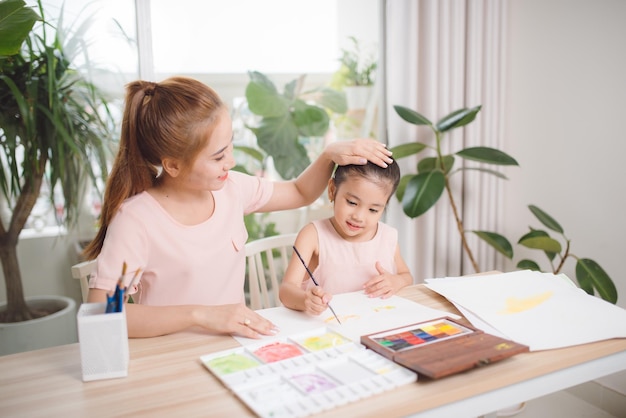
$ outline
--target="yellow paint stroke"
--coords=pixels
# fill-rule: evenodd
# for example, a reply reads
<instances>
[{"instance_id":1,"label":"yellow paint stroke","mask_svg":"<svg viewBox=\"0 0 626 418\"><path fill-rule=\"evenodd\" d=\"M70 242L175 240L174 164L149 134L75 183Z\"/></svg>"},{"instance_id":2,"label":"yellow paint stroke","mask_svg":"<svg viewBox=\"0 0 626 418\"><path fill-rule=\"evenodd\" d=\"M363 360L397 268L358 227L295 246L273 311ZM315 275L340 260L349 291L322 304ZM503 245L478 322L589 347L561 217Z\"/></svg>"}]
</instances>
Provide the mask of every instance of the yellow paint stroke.
<instances>
[{"instance_id":1,"label":"yellow paint stroke","mask_svg":"<svg viewBox=\"0 0 626 418\"><path fill-rule=\"evenodd\" d=\"M373 309L375 312L379 312L385 310L391 310L396 308L395 306L387 305L385 306L381 306L373 308Z\"/></svg>"},{"instance_id":2,"label":"yellow paint stroke","mask_svg":"<svg viewBox=\"0 0 626 418\"><path fill-rule=\"evenodd\" d=\"M347 342L347 340L337 334L333 333L327 333L322 335L310 337L305 339L301 344L305 347L310 351L317 351L337 346L343 344Z\"/></svg>"},{"instance_id":3,"label":"yellow paint stroke","mask_svg":"<svg viewBox=\"0 0 626 418\"><path fill-rule=\"evenodd\" d=\"M361 316L354 314L351 314L347 315L340 315L339 317L342 324L350 320L357 319L361 318L359 317ZM330 316L324 320L325 323L336 322L336 318L334 316Z\"/></svg>"},{"instance_id":4,"label":"yellow paint stroke","mask_svg":"<svg viewBox=\"0 0 626 418\"><path fill-rule=\"evenodd\" d=\"M498 313L500 314L513 314L518 313L532 309L536 307L552 297L553 293L552 291L548 291L541 294L525 298L521 298L511 297L506 299L506 308Z\"/></svg>"}]
</instances>

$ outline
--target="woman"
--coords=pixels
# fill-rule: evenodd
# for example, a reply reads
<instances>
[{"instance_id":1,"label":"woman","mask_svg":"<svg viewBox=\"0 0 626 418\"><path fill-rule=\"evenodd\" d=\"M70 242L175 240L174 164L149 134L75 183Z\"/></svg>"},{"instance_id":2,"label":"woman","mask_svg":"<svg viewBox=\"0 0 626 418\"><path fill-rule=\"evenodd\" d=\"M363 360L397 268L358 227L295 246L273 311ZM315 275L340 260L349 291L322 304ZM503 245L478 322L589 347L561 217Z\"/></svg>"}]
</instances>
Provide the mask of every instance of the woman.
<instances>
[{"instance_id":1,"label":"woman","mask_svg":"<svg viewBox=\"0 0 626 418\"><path fill-rule=\"evenodd\" d=\"M243 288L245 265L244 243L248 240L243 218L246 213L285 210L308 205L321 195L336 164L365 164L368 160L382 166L392 161L385 146L373 140L359 140L333 143L295 180L274 183L258 177L230 171L234 167L232 123L226 106L212 89L197 80L181 77L174 77L159 83L136 81L128 84L119 150L107 182L98 234L85 250L87 259L98 259L97 268L90 281L89 302L104 302L117 283L123 263L128 265L129 276L138 270L138 284L128 289L136 303L125 305L129 337L145 337L169 334L197 325L213 333L235 333L251 338L275 333L275 326L245 306ZM124 285L128 286L129 278L123 278Z\"/></svg>"}]
</instances>

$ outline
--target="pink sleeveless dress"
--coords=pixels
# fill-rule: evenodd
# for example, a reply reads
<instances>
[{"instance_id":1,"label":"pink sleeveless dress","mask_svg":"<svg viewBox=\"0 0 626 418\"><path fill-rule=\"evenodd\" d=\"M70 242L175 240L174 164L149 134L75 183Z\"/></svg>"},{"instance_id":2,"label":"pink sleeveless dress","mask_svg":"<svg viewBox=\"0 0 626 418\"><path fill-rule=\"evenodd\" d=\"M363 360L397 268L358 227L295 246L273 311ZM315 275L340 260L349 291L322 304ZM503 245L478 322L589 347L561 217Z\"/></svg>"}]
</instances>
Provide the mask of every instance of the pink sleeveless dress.
<instances>
[{"instance_id":1,"label":"pink sleeveless dress","mask_svg":"<svg viewBox=\"0 0 626 418\"><path fill-rule=\"evenodd\" d=\"M377 232L372 240L364 242L347 242L337 233L329 219L312 221L318 233L319 257L319 263L313 274L318 284L331 294L337 294L362 290L363 284L373 277L379 274L375 266L376 261L380 261L384 269L392 273L396 273L394 258L397 245L397 230L379 221ZM315 285L309 280L303 284L303 288L307 289Z\"/></svg>"}]
</instances>

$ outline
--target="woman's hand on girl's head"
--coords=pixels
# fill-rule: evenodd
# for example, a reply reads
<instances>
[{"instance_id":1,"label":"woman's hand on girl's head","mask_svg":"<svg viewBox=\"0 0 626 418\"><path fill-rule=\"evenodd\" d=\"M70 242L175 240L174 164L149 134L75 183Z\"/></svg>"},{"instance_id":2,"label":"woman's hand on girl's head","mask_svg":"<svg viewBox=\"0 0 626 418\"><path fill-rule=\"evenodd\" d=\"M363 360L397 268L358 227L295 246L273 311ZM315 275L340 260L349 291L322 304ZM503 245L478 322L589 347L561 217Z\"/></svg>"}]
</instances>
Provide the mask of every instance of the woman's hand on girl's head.
<instances>
[{"instance_id":1,"label":"woman's hand on girl's head","mask_svg":"<svg viewBox=\"0 0 626 418\"><path fill-rule=\"evenodd\" d=\"M197 324L213 332L232 334L236 334L250 338L259 338L263 335L274 335L279 332L278 328L271 322L247 307L243 304L232 304L230 305L208 306L203 306L199 308L196 314L196 320Z\"/></svg>"},{"instance_id":2,"label":"woman's hand on girl's head","mask_svg":"<svg viewBox=\"0 0 626 418\"><path fill-rule=\"evenodd\" d=\"M323 312L328 308L328 304L332 298L332 295L327 293L320 287L316 286L317 287L313 287L306 291L305 295L304 306L305 307L304 311L312 315L319 315Z\"/></svg>"},{"instance_id":3,"label":"woman's hand on girl's head","mask_svg":"<svg viewBox=\"0 0 626 418\"><path fill-rule=\"evenodd\" d=\"M393 161L391 157L392 153L386 147L386 145L373 139L356 139L349 141L340 141L334 142L328 145L325 150L336 164L341 165L355 164L360 165L366 164L368 160L382 167L387 167L387 165Z\"/></svg>"}]
</instances>

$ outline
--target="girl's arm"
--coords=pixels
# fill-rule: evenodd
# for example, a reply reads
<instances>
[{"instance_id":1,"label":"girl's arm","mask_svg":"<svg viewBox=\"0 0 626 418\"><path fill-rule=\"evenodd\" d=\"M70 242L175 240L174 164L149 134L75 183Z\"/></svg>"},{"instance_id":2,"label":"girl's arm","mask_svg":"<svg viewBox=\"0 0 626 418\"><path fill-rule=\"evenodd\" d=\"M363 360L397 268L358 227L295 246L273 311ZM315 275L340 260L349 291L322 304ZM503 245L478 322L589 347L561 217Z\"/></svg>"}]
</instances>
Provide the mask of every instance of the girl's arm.
<instances>
[{"instance_id":1,"label":"girl's arm","mask_svg":"<svg viewBox=\"0 0 626 418\"><path fill-rule=\"evenodd\" d=\"M368 160L385 168L392 160L390 157L391 153L383 144L372 139L358 139L351 141L340 141L329 144L318 158L309 165L305 171L298 176L295 180L275 183L272 198L258 211L263 212L292 209L308 205L315 201L324 191L330 178L335 165L365 164Z\"/></svg>"},{"instance_id":2,"label":"girl's arm","mask_svg":"<svg viewBox=\"0 0 626 418\"><path fill-rule=\"evenodd\" d=\"M193 326L200 326L212 333L219 334L237 334L250 338L259 338L261 334L266 335L274 335L277 331L276 327L269 321L248 308L243 304L235 304L214 306L190 305L155 306L129 303L125 304L128 332L128 336L132 338L152 337L169 334L187 329ZM106 290L92 288L89 292L88 302L106 302Z\"/></svg>"},{"instance_id":3,"label":"girl's arm","mask_svg":"<svg viewBox=\"0 0 626 418\"><path fill-rule=\"evenodd\" d=\"M287 268L279 289L279 297L284 306L293 310L304 311L313 315L318 315L325 311L328 306L328 302L332 299L332 295L325 293L321 287L316 286L308 290L302 289L302 284L310 280L307 272L300 260L294 252L291 257ZM310 267L310 261L317 252L317 232L312 224L308 224L301 230L296 239L295 245L303 259L312 271L314 267Z\"/></svg>"},{"instance_id":4,"label":"girl's arm","mask_svg":"<svg viewBox=\"0 0 626 418\"><path fill-rule=\"evenodd\" d=\"M394 257L397 273L393 274L383 269L379 262L376 262L376 267L379 273L379 275L371 279L364 284L364 292L370 297L378 297L387 298L395 294L402 288L412 284L413 280L411 273L401 254L399 245L397 245Z\"/></svg>"}]
</instances>

